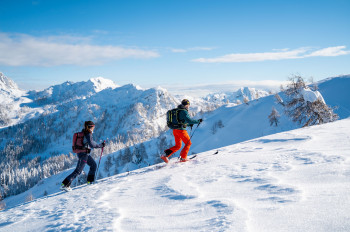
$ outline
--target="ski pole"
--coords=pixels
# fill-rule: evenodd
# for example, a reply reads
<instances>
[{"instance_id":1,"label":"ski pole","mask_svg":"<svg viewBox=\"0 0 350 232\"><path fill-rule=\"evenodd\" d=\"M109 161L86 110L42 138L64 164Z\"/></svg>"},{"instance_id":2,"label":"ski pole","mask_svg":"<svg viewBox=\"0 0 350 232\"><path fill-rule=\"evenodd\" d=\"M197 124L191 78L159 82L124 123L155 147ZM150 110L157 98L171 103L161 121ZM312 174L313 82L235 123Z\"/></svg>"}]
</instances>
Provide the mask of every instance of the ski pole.
<instances>
[{"instance_id":1,"label":"ski pole","mask_svg":"<svg viewBox=\"0 0 350 232\"><path fill-rule=\"evenodd\" d=\"M96 181L97 179L98 170L100 165L100 164L103 152L104 148L105 147L102 147L101 152L101 153L98 165L95 176L96 176ZM105 142L105 141L104 140L104 142Z\"/></svg>"},{"instance_id":2,"label":"ski pole","mask_svg":"<svg viewBox=\"0 0 350 232\"><path fill-rule=\"evenodd\" d=\"M201 123L198 123L197 127L195 128L191 136L190 137L190 141L193 136L196 130L199 126ZM192 127L191 130L192 132ZM186 143L186 145L187 145L187 144Z\"/></svg>"}]
</instances>

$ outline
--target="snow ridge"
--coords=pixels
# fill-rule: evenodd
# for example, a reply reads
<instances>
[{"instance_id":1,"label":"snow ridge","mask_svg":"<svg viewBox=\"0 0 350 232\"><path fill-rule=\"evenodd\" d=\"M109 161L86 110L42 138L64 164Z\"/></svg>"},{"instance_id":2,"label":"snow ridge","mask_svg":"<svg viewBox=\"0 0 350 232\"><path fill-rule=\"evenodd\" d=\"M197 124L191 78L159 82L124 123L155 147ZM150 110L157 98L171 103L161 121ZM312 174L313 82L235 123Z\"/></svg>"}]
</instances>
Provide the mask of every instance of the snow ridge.
<instances>
[{"instance_id":1,"label":"snow ridge","mask_svg":"<svg viewBox=\"0 0 350 232\"><path fill-rule=\"evenodd\" d=\"M118 87L113 81L100 77L96 78L93 78L85 82L78 82L76 83L68 81L63 83L64 84L56 85L52 86L42 91L29 91L29 97L32 98L34 102L40 105L55 104L60 104L78 99L84 99L89 97L93 95L106 89L114 89Z\"/></svg>"},{"instance_id":2,"label":"snow ridge","mask_svg":"<svg viewBox=\"0 0 350 232\"><path fill-rule=\"evenodd\" d=\"M19 90L19 89L16 83L12 80L5 76L4 75L4 74L0 72L0 89L3 91L7 90L8 91Z\"/></svg>"}]
</instances>

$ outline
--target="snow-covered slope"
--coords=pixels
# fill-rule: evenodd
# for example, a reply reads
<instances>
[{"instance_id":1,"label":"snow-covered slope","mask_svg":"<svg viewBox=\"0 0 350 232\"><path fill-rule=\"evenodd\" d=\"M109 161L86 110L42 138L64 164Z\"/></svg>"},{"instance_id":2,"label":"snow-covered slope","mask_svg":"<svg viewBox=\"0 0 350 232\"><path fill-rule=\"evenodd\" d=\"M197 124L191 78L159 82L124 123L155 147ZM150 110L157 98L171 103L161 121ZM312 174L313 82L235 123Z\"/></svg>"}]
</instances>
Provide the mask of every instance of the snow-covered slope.
<instances>
[{"instance_id":1,"label":"snow-covered slope","mask_svg":"<svg viewBox=\"0 0 350 232\"><path fill-rule=\"evenodd\" d=\"M294 231L350 231L349 213L350 201L349 197L350 187L350 146L348 140L348 129L350 125L350 118L332 123L272 135L221 148L217 150L213 150L198 154L198 158L186 163L176 163L172 162L168 165L160 164L100 180L95 186L80 186L68 193L56 193L0 212L0 231L213 231Z\"/></svg>"},{"instance_id":2,"label":"snow-covered slope","mask_svg":"<svg viewBox=\"0 0 350 232\"><path fill-rule=\"evenodd\" d=\"M0 72L0 93L2 97L1 96L0 101L2 101L6 99L4 95L6 94L18 97L19 96L24 93L18 88L18 87L16 83L12 80L4 75L4 74Z\"/></svg>"},{"instance_id":3,"label":"snow-covered slope","mask_svg":"<svg viewBox=\"0 0 350 232\"><path fill-rule=\"evenodd\" d=\"M282 105L278 104L273 95L256 100L250 101L249 104L242 104L237 106L233 104L227 104L210 113L205 116L205 121L198 128L192 140L194 145L191 150L194 152L201 152L219 147L225 146L263 136L293 129L299 128L300 126L292 122L288 117L283 114L284 110ZM271 112L273 107L278 111L281 116L277 127L271 126L268 117Z\"/></svg>"},{"instance_id":4,"label":"snow-covered slope","mask_svg":"<svg viewBox=\"0 0 350 232\"><path fill-rule=\"evenodd\" d=\"M338 107L333 111L338 114L340 118L346 118L350 116L350 75L343 75L345 76L334 77L326 79L318 83L319 90L326 102L328 104L334 107Z\"/></svg>"}]
</instances>

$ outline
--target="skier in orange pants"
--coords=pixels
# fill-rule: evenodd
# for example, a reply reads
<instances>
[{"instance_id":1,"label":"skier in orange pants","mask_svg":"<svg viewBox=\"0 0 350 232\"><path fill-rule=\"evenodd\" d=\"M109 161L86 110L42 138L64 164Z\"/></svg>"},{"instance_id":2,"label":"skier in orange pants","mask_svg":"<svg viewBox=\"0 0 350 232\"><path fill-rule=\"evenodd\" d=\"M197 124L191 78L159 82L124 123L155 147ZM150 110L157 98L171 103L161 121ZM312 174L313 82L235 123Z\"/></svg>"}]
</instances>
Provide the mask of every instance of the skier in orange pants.
<instances>
[{"instance_id":1,"label":"skier in orange pants","mask_svg":"<svg viewBox=\"0 0 350 232\"><path fill-rule=\"evenodd\" d=\"M202 119L196 120L190 118L188 111L190 104L189 100L185 99L182 100L182 104L178 106L179 107L168 112L167 118L168 125L173 131L174 136L175 140L175 146L172 147L164 151L166 153L161 156L161 158L164 162L168 163L168 158L180 149L183 141L185 145L180 154L180 162L184 162L188 161L187 157L191 144L190 137L188 134L186 129L187 125L193 126L193 124L198 124L202 122Z\"/></svg>"}]
</instances>

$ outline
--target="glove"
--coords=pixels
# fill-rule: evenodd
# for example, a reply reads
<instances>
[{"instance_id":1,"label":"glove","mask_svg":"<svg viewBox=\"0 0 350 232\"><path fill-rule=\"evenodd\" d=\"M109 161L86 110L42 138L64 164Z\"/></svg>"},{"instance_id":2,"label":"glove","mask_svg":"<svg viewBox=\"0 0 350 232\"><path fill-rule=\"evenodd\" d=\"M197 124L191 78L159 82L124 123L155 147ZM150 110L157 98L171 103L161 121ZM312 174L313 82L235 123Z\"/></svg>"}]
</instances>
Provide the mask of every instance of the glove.
<instances>
[{"instance_id":1,"label":"glove","mask_svg":"<svg viewBox=\"0 0 350 232\"><path fill-rule=\"evenodd\" d=\"M201 123L203 122L203 119L201 119L197 120Z\"/></svg>"},{"instance_id":2,"label":"glove","mask_svg":"<svg viewBox=\"0 0 350 232\"><path fill-rule=\"evenodd\" d=\"M101 142L102 147L105 147L105 140L102 144Z\"/></svg>"},{"instance_id":3,"label":"glove","mask_svg":"<svg viewBox=\"0 0 350 232\"><path fill-rule=\"evenodd\" d=\"M191 129L192 131L193 125L194 124L190 124L189 126Z\"/></svg>"}]
</instances>

